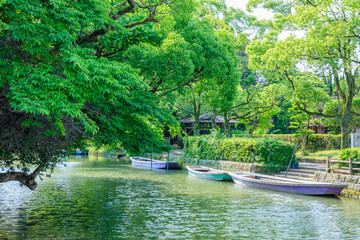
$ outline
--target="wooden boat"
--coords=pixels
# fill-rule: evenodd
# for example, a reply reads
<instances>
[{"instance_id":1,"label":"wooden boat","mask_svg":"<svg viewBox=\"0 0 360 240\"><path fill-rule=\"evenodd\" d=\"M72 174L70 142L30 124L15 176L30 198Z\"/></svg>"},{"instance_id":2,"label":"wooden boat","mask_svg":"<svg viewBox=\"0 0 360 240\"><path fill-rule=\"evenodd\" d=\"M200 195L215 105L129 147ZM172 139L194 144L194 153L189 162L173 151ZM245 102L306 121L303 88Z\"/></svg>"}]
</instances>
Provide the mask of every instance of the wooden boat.
<instances>
[{"instance_id":1,"label":"wooden boat","mask_svg":"<svg viewBox=\"0 0 360 240\"><path fill-rule=\"evenodd\" d=\"M152 168L157 169L167 169L167 161L163 161L151 159L140 157L130 157L130 159L132 163L133 166L142 167ZM177 167L177 161L169 161L169 169L176 169Z\"/></svg>"},{"instance_id":2,"label":"wooden boat","mask_svg":"<svg viewBox=\"0 0 360 240\"><path fill-rule=\"evenodd\" d=\"M231 181L232 179L228 172L223 171L206 167L200 166L187 166L188 172L190 175L201 178L210 180L225 181Z\"/></svg>"},{"instance_id":3,"label":"wooden boat","mask_svg":"<svg viewBox=\"0 0 360 240\"><path fill-rule=\"evenodd\" d=\"M75 153L71 154L74 155L88 155L89 150L83 150L77 149L76 148Z\"/></svg>"},{"instance_id":4,"label":"wooden boat","mask_svg":"<svg viewBox=\"0 0 360 240\"><path fill-rule=\"evenodd\" d=\"M328 183L305 181L285 178L265 175L253 173L248 173L244 172L234 173L230 172L229 175L231 176L235 183L240 184L248 185L248 186L260 188L285 192L306 195L336 195L340 193L349 184L343 183Z\"/></svg>"}]
</instances>

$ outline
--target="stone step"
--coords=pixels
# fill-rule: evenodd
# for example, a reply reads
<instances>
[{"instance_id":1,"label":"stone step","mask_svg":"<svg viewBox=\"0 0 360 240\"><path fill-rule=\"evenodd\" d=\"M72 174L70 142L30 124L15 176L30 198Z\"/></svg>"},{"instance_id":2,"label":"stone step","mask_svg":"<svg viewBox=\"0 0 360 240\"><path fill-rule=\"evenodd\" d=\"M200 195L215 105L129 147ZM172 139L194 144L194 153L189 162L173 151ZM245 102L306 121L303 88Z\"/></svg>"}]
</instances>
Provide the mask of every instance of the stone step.
<instances>
[{"instance_id":1,"label":"stone step","mask_svg":"<svg viewBox=\"0 0 360 240\"><path fill-rule=\"evenodd\" d=\"M313 179L313 178L315 174L313 173L309 173L293 172L289 171L287 174L287 176L291 177L295 176L296 177L300 177L304 178ZM281 175L285 175L286 172L280 172Z\"/></svg>"},{"instance_id":2,"label":"stone step","mask_svg":"<svg viewBox=\"0 0 360 240\"><path fill-rule=\"evenodd\" d=\"M289 172L294 172L311 174L315 174L316 171L315 171L311 169L304 169L299 168L295 169L289 169Z\"/></svg>"},{"instance_id":3,"label":"stone step","mask_svg":"<svg viewBox=\"0 0 360 240\"><path fill-rule=\"evenodd\" d=\"M288 174L286 178L293 179L302 180L309 181L313 181L313 177L309 178L307 177L303 177L294 175L290 175ZM274 175L280 177L284 177L284 174L276 174L278 175Z\"/></svg>"},{"instance_id":4,"label":"stone step","mask_svg":"<svg viewBox=\"0 0 360 240\"><path fill-rule=\"evenodd\" d=\"M325 164L321 164L307 163L299 163L298 168L299 169L304 169L318 171L326 171L326 166Z\"/></svg>"},{"instance_id":5,"label":"stone step","mask_svg":"<svg viewBox=\"0 0 360 240\"><path fill-rule=\"evenodd\" d=\"M301 158L297 158L297 161L300 163L313 163L322 164L326 164L326 161L328 160L324 159L313 159Z\"/></svg>"}]
</instances>

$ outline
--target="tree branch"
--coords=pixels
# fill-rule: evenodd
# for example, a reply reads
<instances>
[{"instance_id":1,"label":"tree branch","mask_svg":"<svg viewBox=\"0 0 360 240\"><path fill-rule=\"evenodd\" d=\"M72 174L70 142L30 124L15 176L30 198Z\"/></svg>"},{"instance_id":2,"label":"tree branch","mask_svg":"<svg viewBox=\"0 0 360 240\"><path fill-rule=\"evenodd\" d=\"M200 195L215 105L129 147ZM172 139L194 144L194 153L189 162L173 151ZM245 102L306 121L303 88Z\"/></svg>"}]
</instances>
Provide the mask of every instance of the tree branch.
<instances>
[{"instance_id":1,"label":"tree branch","mask_svg":"<svg viewBox=\"0 0 360 240\"><path fill-rule=\"evenodd\" d=\"M154 18L156 14L156 7L160 5L148 6L144 6L138 3L133 0L126 0L116 5L115 8L118 8L127 4L130 5L120 10L114 15L111 18L114 20L116 20L125 14L134 12L135 8L135 5L140 8L144 8L148 9L149 13L149 16L141 20L131 23L128 24L123 27L128 28L130 28L143 24L150 22L156 22L158 21ZM87 43L96 42L98 37L103 35L105 34L113 28L109 25L111 24L106 24L104 28L99 28L88 34L83 36L79 36L76 42L78 44L83 44ZM110 15L112 14L110 10Z\"/></svg>"},{"instance_id":2,"label":"tree branch","mask_svg":"<svg viewBox=\"0 0 360 240\"><path fill-rule=\"evenodd\" d=\"M149 16L145 18L136 22L134 22L124 26L126 28L130 28L134 27L138 25L144 24L150 22L158 22L158 20L154 19L154 16Z\"/></svg>"},{"instance_id":3,"label":"tree branch","mask_svg":"<svg viewBox=\"0 0 360 240\"><path fill-rule=\"evenodd\" d=\"M342 90L340 86L340 82L338 74L336 71L334 66L332 65L334 64L330 64L330 66L332 70L334 78L335 85L336 89L340 96L345 102L346 100L346 96L344 92Z\"/></svg>"},{"instance_id":4,"label":"tree branch","mask_svg":"<svg viewBox=\"0 0 360 240\"><path fill-rule=\"evenodd\" d=\"M253 93L251 97L249 97L250 94L248 89L246 89L247 94L246 99L246 101L245 102L232 107L232 109L233 109L249 104L254 98L256 94L259 90L263 88L263 87L259 88L256 88Z\"/></svg>"},{"instance_id":5,"label":"tree branch","mask_svg":"<svg viewBox=\"0 0 360 240\"><path fill-rule=\"evenodd\" d=\"M315 112L307 110L306 106L303 106L303 107L298 103L296 103L297 107L302 111L308 114L312 115L316 115L325 117L332 118L338 117L338 115L332 115L324 114L320 112Z\"/></svg>"},{"instance_id":6,"label":"tree branch","mask_svg":"<svg viewBox=\"0 0 360 240\"><path fill-rule=\"evenodd\" d=\"M28 174L24 172L12 172L0 173L0 182L17 181L26 186L31 190L35 190L37 186L35 179L37 177L41 170L42 169L42 165L40 165L30 174Z\"/></svg>"}]
</instances>

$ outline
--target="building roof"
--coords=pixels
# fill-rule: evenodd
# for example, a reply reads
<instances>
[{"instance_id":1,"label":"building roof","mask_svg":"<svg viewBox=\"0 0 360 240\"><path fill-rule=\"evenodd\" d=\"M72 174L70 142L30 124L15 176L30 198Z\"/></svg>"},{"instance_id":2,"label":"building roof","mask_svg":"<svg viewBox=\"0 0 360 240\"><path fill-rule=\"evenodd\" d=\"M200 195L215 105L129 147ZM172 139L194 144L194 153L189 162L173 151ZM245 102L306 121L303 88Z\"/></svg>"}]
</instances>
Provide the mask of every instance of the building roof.
<instances>
[{"instance_id":1,"label":"building roof","mask_svg":"<svg viewBox=\"0 0 360 240\"><path fill-rule=\"evenodd\" d=\"M200 115L200 123L212 123L211 118L211 114L207 114L209 113ZM186 118L178 121L180 122L178 123L194 123L192 117L188 117L190 118ZM224 118L221 116L216 116L215 119L215 123L224 123ZM229 123L231 124L235 124L237 121L233 119L230 119Z\"/></svg>"}]
</instances>

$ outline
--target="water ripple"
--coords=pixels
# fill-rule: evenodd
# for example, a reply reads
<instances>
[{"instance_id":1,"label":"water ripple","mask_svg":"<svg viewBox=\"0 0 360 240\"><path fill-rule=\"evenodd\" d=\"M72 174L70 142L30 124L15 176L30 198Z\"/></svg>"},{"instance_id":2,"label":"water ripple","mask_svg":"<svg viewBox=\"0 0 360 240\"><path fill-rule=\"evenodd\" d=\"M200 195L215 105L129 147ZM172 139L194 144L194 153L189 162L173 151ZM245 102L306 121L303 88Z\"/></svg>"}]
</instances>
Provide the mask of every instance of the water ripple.
<instances>
[{"instance_id":1,"label":"water ripple","mask_svg":"<svg viewBox=\"0 0 360 240\"><path fill-rule=\"evenodd\" d=\"M65 167L58 168L51 178L47 178L40 182L37 190L32 192L16 183L0 184L0 238L17 239L49 239L53 238L68 239L176 239L295 239L360 239L360 231L357 227L360 223L360 201L345 199L301 196L254 189L236 185L232 183L213 182L190 177L185 171L159 172L135 168L110 160L81 159L83 162L72 162Z\"/></svg>"}]
</instances>

